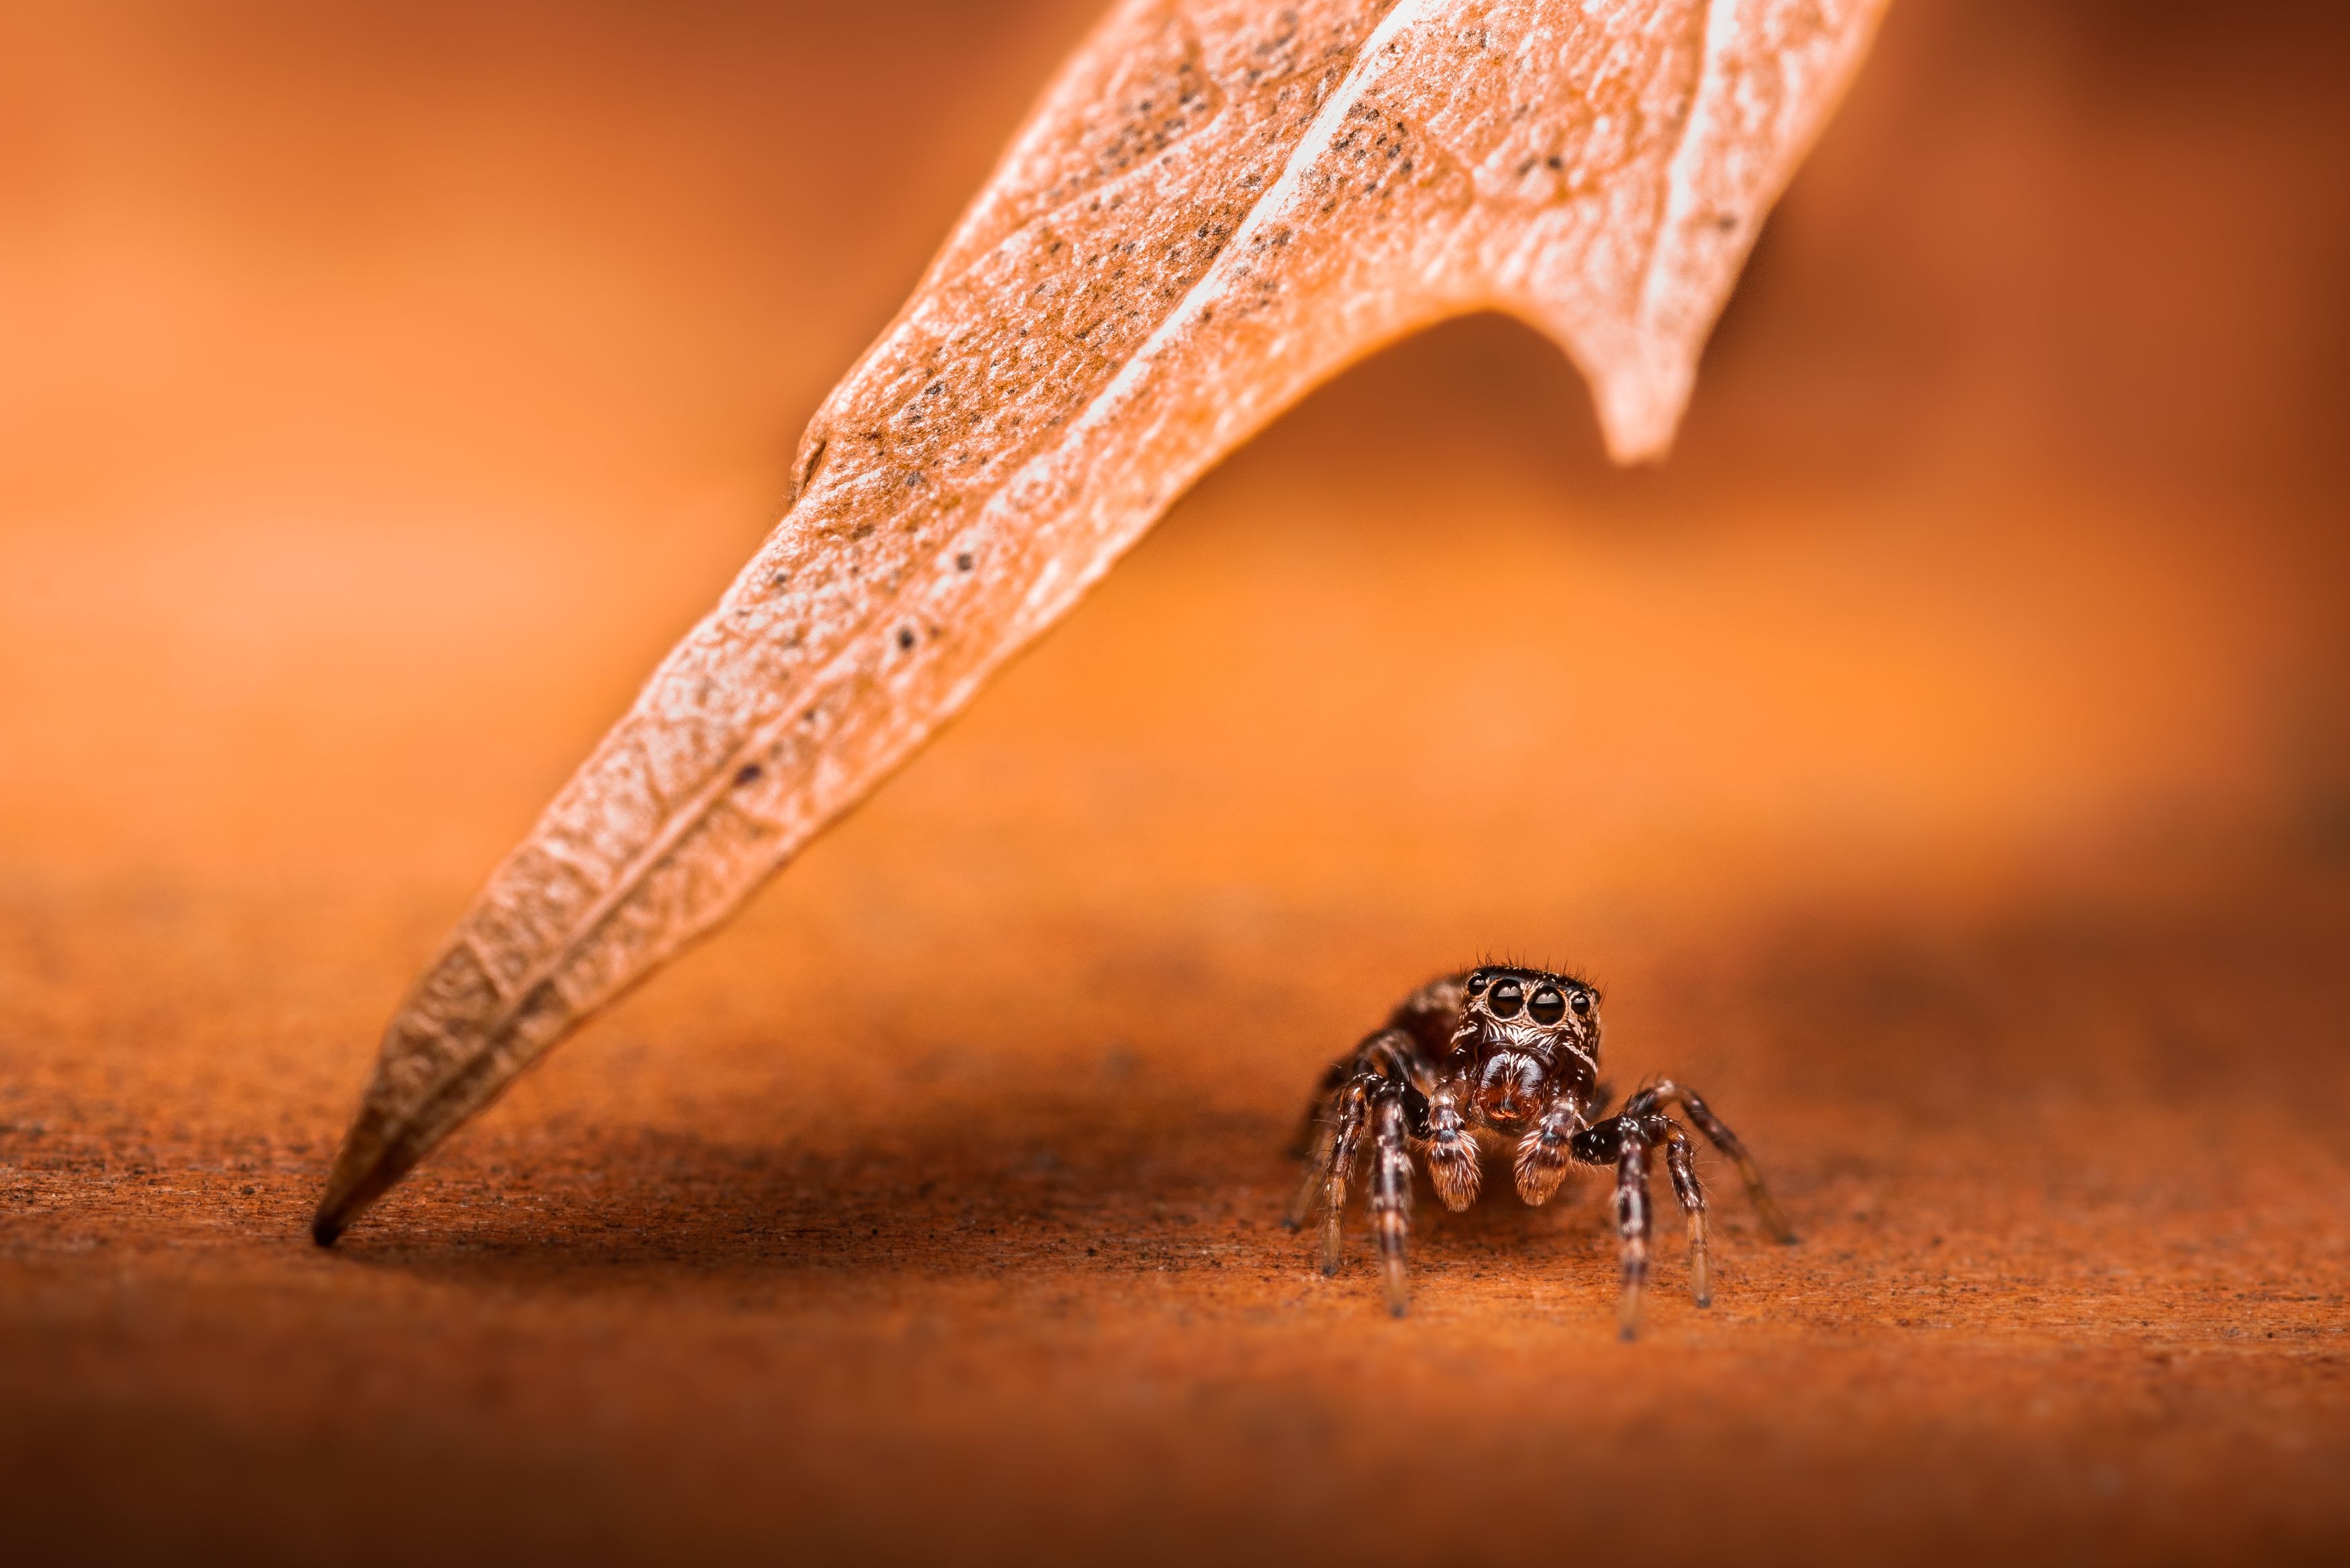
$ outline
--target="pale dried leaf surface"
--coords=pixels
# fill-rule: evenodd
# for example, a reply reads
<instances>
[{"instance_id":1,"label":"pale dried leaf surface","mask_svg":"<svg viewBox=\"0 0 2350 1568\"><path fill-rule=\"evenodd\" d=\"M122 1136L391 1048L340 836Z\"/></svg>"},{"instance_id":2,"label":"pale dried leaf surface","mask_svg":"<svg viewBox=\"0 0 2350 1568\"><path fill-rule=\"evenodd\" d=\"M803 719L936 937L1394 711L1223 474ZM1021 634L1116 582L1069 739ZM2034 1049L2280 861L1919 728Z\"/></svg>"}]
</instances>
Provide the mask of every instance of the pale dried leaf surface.
<instances>
[{"instance_id":1,"label":"pale dried leaf surface","mask_svg":"<svg viewBox=\"0 0 2350 1568\"><path fill-rule=\"evenodd\" d=\"M1005 660L1055 621L1196 477L1326 378L1396 337L1451 316L1498 307L1547 331L1588 375L1610 450L1627 461L1661 453L1687 398L1697 356L1762 219L1859 60L1884 0L1123 0L1066 65L901 314L820 409L802 445L793 506L712 614L689 634L503 866L399 1010L320 1207L317 1233L326 1241L589 1012L731 914L753 888L911 753Z\"/></svg>"}]
</instances>

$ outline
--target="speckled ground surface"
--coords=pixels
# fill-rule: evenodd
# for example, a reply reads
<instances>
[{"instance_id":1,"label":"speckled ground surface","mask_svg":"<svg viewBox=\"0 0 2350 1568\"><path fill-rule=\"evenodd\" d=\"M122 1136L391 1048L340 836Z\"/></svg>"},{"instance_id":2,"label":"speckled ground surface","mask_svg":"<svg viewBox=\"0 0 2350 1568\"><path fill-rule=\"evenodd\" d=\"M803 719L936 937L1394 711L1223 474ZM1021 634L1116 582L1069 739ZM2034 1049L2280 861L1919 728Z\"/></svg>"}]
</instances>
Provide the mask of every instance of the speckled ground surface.
<instances>
[{"instance_id":1,"label":"speckled ground surface","mask_svg":"<svg viewBox=\"0 0 2350 1568\"><path fill-rule=\"evenodd\" d=\"M843 1559L2338 1561L2350 1547L2350 1007L2339 427L2345 141L2316 79L2335 25L2314 7L2223 30L2180 9L1902 3L1875 67L1764 245L1669 469L1607 471L1574 378L1529 336L1492 321L1449 327L1349 377L1205 483L1068 624L732 927L564 1048L328 1253L302 1228L386 1012L473 885L759 534L804 412L889 309L1087 7L711 11L525 26L427 6L389 36L335 11L44 12L0 101L31 106L25 258L0 283L34 373L0 383L0 1554L12 1560ZM1771 1247L1719 1179L1718 1304L1696 1312L1669 1248L1642 1340L1620 1345L1599 1192L1448 1216L1422 1193L1412 1316L1385 1317L1359 1244L1334 1282L1278 1227L1295 1106L1316 1069L1427 972L1490 952L1579 965L1606 985L1611 1072L1697 1083L1765 1160L1805 1241Z\"/></svg>"},{"instance_id":2,"label":"speckled ground surface","mask_svg":"<svg viewBox=\"0 0 2350 1568\"><path fill-rule=\"evenodd\" d=\"M1458 1220L1423 1199L1415 1314L1388 1321L1361 1250L1327 1282L1275 1222L1290 1168L1277 1157L1305 1070L1413 945L1333 915L1170 897L1154 922L1105 916L1088 933L1014 924L969 953L915 906L853 892L763 915L538 1077L330 1255L300 1239L350 1072L316 1042L363 1024L354 1002L396 984L403 931L347 904L114 897L6 911L10 950L41 954L40 982L12 987L7 1118L4 1449L14 1537L105 1554L200 1546L307 1559L515 1549L585 1558L756 1546L879 1559L969 1548L991 1558L1285 1556L1323 1537L1380 1561L1578 1550L1876 1554L2324 1559L2341 1545L2350 1437L2350 1208L2338 970L2350 876L2261 908L2128 909L2070 898L1957 926L1794 920L1759 945L1642 941L1612 960L1624 1068L1684 1067L1752 1137L1806 1234L1793 1250L1767 1244L1724 1189L1719 1304L1696 1312L1669 1260L1640 1343L1613 1338L1611 1246L1595 1188L1534 1212L1505 1197ZM260 1007L236 975L265 956L294 967ZM897 942L827 940L843 906Z\"/></svg>"}]
</instances>

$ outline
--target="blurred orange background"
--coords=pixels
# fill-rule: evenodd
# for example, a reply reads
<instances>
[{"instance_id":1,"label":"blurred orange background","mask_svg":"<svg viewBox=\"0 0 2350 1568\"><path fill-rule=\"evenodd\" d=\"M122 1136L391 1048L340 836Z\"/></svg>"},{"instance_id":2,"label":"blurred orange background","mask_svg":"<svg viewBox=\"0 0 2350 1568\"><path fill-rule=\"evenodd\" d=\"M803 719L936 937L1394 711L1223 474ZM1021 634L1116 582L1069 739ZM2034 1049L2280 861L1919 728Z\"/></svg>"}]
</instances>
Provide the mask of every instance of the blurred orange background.
<instances>
[{"instance_id":1,"label":"blurred orange background","mask_svg":"<svg viewBox=\"0 0 2350 1568\"><path fill-rule=\"evenodd\" d=\"M1953 1472L2019 1489L2012 1511L1920 1483L1866 1516L1880 1548L1936 1520L1954 1556L2049 1519L2112 1542L2095 1486L2033 1482L2047 1451L2112 1453L2126 1490L2234 1500L2204 1539L2141 1507L2144 1538L2339 1549L2342 1507L2282 1494L2350 1455L2344 1379L2343 903L2350 855L2350 635L2345 613L2350 162L2338 6L1898 0L1870 65L1771 225L1720 327L1669 462L1610 469L1575 373L1544 341L1493 318L1455 323L1359 367L1208 478L1076 616L723 935L567 1047L330 1260L298 1250L299 1224L399 989L475 886L775 520L801 424L899 302L1093 4L622 5L8 0L0 9L0 1437L39 1541L324 1551L388 1472L542 1543L751 1542L779 1528L849 1554L938 1542L861 1512L889 1464L985 1517L962 1547L1010 1551L1045 1515L1080 1549L1123 1539L1156 1463L1184 1551L1229 1531L1289 1552L1303 1518L1211 1462L1170 1482L1159 1448L1257 1453L1253 1395L1168 1425L1067 1392L1148 1363L1179 1387L1257 1388L1247 1344L1297 1378L1284 1405L1340 1431L1377 1416L1357 1375L1429 1345L1388 1338L1359 1272L1324 1287L1275 1231L1280 1138L1315 1070L1427 972L1502 951L1596 971L1627 1074L1705 1069L1804 1207L1857 1224L1902 1202L1977 1239L1992 1308L1923 1372L1821 1303L1877 1301L1923 1232L1825 1241L1800 1265L1752 1261L1746 1325L1779 1361L1718 1326L1668 1397L1623 1393L1589 1419L1640 1470L1638 1435L1731 1384L1674 1453L1725 1496L1775 1496L1792 1543L1816 1498L1947 1428L1866 1397L1852 1345L1981 1417ZM1598 1220L1431 1230L1423 1288L1451 1340L1610 1367ZM2298 1422L2290 1454L2191 1452L2132 1414L2137 1355L2223 1334L2232 1269L2273 1269L2294 1354L2180 1395L2213 1434ZM2112 1366L2002 1361L2064 1268L2134 1237L2162 1256L2061 1324L2107 1348L2114 1298L2187 1303ZM1171 1204L1226 1218L1260 1294L1156 1251ZM1280 1427L1262 1449L1326 1501L1373 1487L1367 1457ZM2177 1170L2199 1116L2241 1097L2245 1188L2197 1186ZM1738 1435L1820 1386L1847 1402L1740 1483ZM785 1454L784 1512L696 1490L746 1450ZM2315 1252L2163 1274L2241 1227ZM1026 1295L971 1213L1028 1215ZM1457 1522L1433 1503L1362 1538L1434 1551ZM1419 1363L1404 1399L1440 1407L1475 1377ZM2037 1095L2044 1113L2021 1173L2000 1119ZM1010 1432L1075 1467L979 1463ZM1113 1233L1150 1259L1106 1284L1088 1272ZM577 1346L617 1343L615 1384L578 1382ZM223 1454L298 1484L218 1483ZM374 1525L387 1555L432 1515ZM151 1501L120 1513L126 1453Z\"/></svg>"},{"instance_id":2,"label":"blurred orange background","mask_svg":"<svg viewBox=\"0 0 2350 1568\"><path fill-rule=\"evenodd\" d=\"M1185 656L1123 673L1117 717L1090 711L1053 743L1246 774L1234 824L1307 829L1331 798L1375 797L1399 850L1441 863L1464 836L1541 825L1575 845L1575 885L1640 888L1691 836L1803 860L1942 856L1959 837L2016 857L2192 814L2307 811L2334 790L2345 223L2342 119L2325 102L2324 10L1932 5L1902 15L1767 240L1716 341L1679 452L1657 472L1610 472L1574 375L1530 334L1481 320L1408 347L1333 389L1187 503L1090 622L1198 591ZM16 866L232 876L480 876L772 522L806 414L889 315L1092 5L612 8L18 4L5 57L0 489L6 857ZM1395 755L1379 739L1398 666L1458 738L1437 755ZM1141 821L1123 791L1080 819L1110 856ZM1570 723L1587 766L1528 782L1518 768ZM992 708L1031 704L1090 660L1050 655ZM911 794L1012 719L983 710ZM1381 581L1408 583L1426 612L1405 622Z\"/></svg>"}]
</instances>

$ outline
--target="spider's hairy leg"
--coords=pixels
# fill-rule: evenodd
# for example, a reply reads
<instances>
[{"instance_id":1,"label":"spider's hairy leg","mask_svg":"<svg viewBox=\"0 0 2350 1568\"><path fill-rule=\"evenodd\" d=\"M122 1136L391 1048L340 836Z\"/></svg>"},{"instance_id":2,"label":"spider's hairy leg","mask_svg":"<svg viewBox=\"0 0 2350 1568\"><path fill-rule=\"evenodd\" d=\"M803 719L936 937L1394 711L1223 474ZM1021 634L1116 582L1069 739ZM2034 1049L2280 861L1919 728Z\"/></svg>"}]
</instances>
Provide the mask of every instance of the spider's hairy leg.
<instances>
[{"instance_id":1,"label":"spider's hairy leg","mask_svg":"<svg viewBox=\"0 0 2350 1568\"><path fill-rule=\"evenodd\" d=\"M1684 1213L1688 1235L1690 1291L1694 1303L1702 1308L1711 1305L1711 1287L1705 1195L1694 1167L1693 1145L1680 1126L1667 1120L1665 1162L1678 1200Z\"/></svg>"},{"instance_id":2,"label":"spider's hairy leg","mask_svg":"<svg viewBox=\"0 0 2350 1568\"><path fill-rule=\"evenodd\" d=\"M1300 1182L1284 1220L1284 1229L1298 1230L1315 1210L1326 1187L1337 1126L1339 1103L1351 1080L1367 1074L1377 1078L1407 1076L1415 1058L1414 1043L1408 1033L1389 1026L1367 1036L1352 1053L1329 1064L1310 1099L1294 1150L1305 1160Z\"/></svg>"},{"instance_id":3,"label":"spider's hairy leg","mask_svg":"<svg viewBox=\"0 0 2350 1568\"><path fill-rule=\"evenodd\" d=\"M1650 1155L1654 1143L1668 1139L1667 1119L1653 1114L1642 1120L1619 1113L1591 1127L1571 1139L1570 1150L1577 1162L1597 1166L1613 1165L1617 1172L1613 1208L1618 1233L1621 1278L1618 1328L1626 1340L1636 1337L1642 1292L1648 1276L1651 1227Z\"/></svg>"},{"instance_id":4,"label":"spider's hairy leg","mask_svg":"<svg viewBox=\"0 0 2350 1568\"><path fill-rule=\"evenodd\" d=\"M1312 1135L1312 1144L1305 1155L1298 1185L1282 1223L1284 1229L1293 1231L1301 1229L1321 1199L1327 1178L1329 1160L1336 1130L1335 1122L1317 1118Z\"/></svg>"},{"instance_id":5,"label":"spider's hairy leg","mask_svg":"<svg viewBox=\"0 0 2350 1568\"><path fill-rule=\"evenodd\" d=\"M1333 1062L1326 1071L1308 1103L1290 1150L1292 1158L1305 1158L1319 1148L1326 1136L1326 1109L1332 1097L1357 1068L1358 1056L1351 1055ZM1291 1220L1290 1228L1295 1229L1304 1217L1301 1210Z\"/></svg>"},{"instance_id":6,"label":"spider's hairy leg","mask_svg":"<svg viewBox=\"0 0 2350 1568\"><path fill-rule=\"evenodd\" d=\"M1412 1192L1404 1086L1399 1085L1378 1090L1373 1099L1374 1143L1368 1204L1380 1253L1385 1293L1390 1312L1400 1318L1408 1310L1406 1251Z\"/></svg>"},{"instance_id":7,"label":"spider's hairy leg","mask_svg":"<svg viewBox=\"0 0 2350 1568\"><path fill-rule=\"evenodd\" d=\"M1799 1238L1772 1198L1759 1169L1742 1142L1694 1092L1667 1078L1640 1090L1628 1100L1620 1114L1628 1118L1646 1118L1669 1101L1678 1103L1696 1127L1735 1164L1752 1203L1767 1230L1781 1242L1794 1244Z\"/></svg>"},{"instance_id":8,"label":"spider's hairy leg","mask_svg":"<svg viewBox=\"0 0 2350 1568\"><path fill-rule=\"evenodd\" d=\"M1620 1336L1627 1340L1636 1338L1642 1292L1648 1272L1650 1231L1649 1143L1643 1129L1633 1124L1622 1128L1617 1162L1617 1178L1615 1197L1615 1210L1619 1238L1621 1281L1618 1318Z\"/></svg>"},{"instance_id":9,"label":"spider's hairy leg","mask_svg":"<svg viewBox=\"0 0 2350 1568\"><path fill-rule=\"evenodd\" d=\"M1322 1173L1322 1201L1321 1270L1326 1276L1335 1274L1339 1264L1344 1204L1365 1125L1371 1092L1385 1080L1378 1074L1367 1070L1353 1077L1341 1090L1336 1101L1336 1115Z\"/></svg>"},{"instance_id":10,"label":"spider's hairy leg","mask_svg":"<svg viewBox=\"0 0 2350 1568\"><path fill-rule=\"evenodd\" d=\"M1410 1084L1430 1075L1413 1032L1390 1025L1372 1032L1348 1054L1331 1064L1306 1106L1306 1121L1300 1136L1307 1163L1282 1225L1296 1231L1324 1200L1335 1209L1347 1196L1347 1183L1363 1127L1363 1093L1382 1084ZM1336 1220L1325 1217L1334 1235L1326 1248L1326 1272L1337 1266ZM1354 1134L1357 1141L1339 1150L1339 1141L1349 1110L1349 1098L1354 1098Z\"/></svg>"},{"instance_id":11,"label":"spider's hairy leg","mask_svg":"<svg viewBox=\"0 0 2350 1568\"><path fill-rule=\"evenodd\" d=\"M1335 1115L1336 1097L1357 1068L1357 1059L1349 1057L1332 1064L1309 1103L1296 1142L1296 1153L1304 1158L1300 1180L1283 1221L1284 1229L1294 1231L1301 1228L1311 1214L1320 1198L1327 1175L1327 1166L1336 1128Z\"/></svg>"},{"instance_id":12,"label":"spider's hairy leg","mask_svg":"<svg viewBox=\"0 0 2350 1568\"><path fill-rule=\"evenodd\" d=\"M1345 1202L1367 1128L1370 1134L1369 1211L1379 1248L1389 1307L1399 1316L1407 1310L1406 1249L1411 1198L1411 1142L1427 1138L1437 1152L1431 1173L1447 1200L1460 1206L1475 1196L1475 1147L1458 1107L1460 1085L1449 1080L1434 1060L1449 1033L1449 981L1440 981L1406 1000L1386 1026L1365 1038L1353 1054L1326 1073L1315 1096L1320 1131L1290 1210L1289 1225L1295 1229L1319 1205L1322 1267L1325 1275L1336 1273L1340 1258ZM1465 1183L1459 1168L1464 1158L1469 1166Z\"/></svg>"}]
</instances>

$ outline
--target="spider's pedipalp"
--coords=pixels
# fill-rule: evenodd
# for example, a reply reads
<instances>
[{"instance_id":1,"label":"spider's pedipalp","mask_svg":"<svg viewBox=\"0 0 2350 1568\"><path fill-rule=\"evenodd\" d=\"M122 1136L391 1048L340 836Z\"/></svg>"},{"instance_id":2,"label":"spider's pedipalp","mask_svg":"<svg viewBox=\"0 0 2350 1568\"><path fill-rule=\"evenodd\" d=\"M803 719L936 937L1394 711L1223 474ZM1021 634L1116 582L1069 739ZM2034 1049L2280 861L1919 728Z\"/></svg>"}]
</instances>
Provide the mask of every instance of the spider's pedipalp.
<instances>
[{"instance_id":1,"label":"spider's pedipalp","mask_svg":"<svg viewBox=\"0 0 2350 1568\"><path fill-rule=\"evenodd\" d=\"M1522 1200L1531 1206L1540 1206L1555 1194L1565 1178L1571 1158L1570 1140L1584 1126L1581 1108L1570 1096L1555 1103L1515 1147L1513 1164L1515 1185Z\"/></svg>"},{"instance_id":2,"label":"spider's pedipalp","mask_svg":"<svg viewBox=\"0 0 2350 1568\"><path fill-rule=\"evenodd\" d=\"M1479 1148L1451 1095L1440 1094L1431 1107L1426 1158L1431 1184L1447 1208L1455 1212L1465 1210L1476 1200L1482 1182L1482 1163Z\"/></svg>"}]
</instances>

